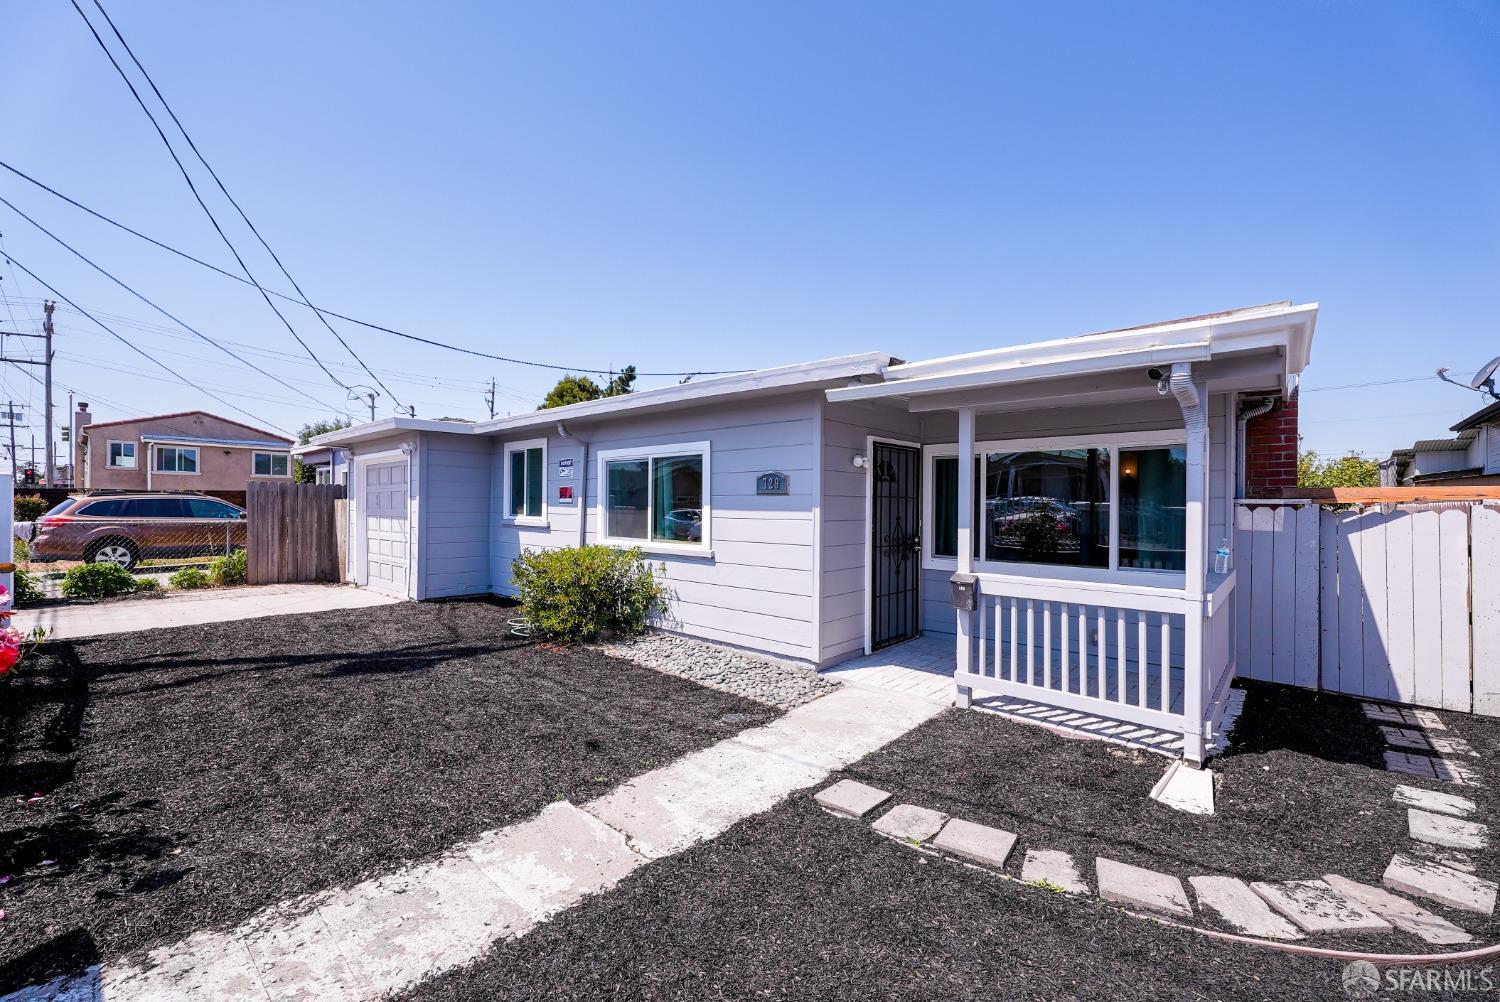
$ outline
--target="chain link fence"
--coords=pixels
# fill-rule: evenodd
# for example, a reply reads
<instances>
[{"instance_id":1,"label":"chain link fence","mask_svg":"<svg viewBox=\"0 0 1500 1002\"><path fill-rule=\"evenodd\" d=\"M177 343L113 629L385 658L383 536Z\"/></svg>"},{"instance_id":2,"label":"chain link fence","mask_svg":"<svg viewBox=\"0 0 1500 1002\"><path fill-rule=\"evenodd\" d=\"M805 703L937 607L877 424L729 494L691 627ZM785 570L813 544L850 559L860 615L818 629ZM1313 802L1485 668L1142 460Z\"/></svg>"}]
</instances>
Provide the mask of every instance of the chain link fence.
<instances>
[{"instance_id":1,"label":"chain link fence","mask_svg":"<svg viewBox=\"0 0 1500 1002\"><path fill-rule=\"evenodd\" d=\"M92 563L114 564L141 578L157 579L158 587L166 587L169 576L187 566L207 570L215 559L246 548L247 520L245 509L208 495L181 493L100 493L74 495L38 515L23 493L17 500L17 518L14 524L16 568L26 574L45 599L68 598L63 586L69 570Z\"/></svg>"}]
</instances>

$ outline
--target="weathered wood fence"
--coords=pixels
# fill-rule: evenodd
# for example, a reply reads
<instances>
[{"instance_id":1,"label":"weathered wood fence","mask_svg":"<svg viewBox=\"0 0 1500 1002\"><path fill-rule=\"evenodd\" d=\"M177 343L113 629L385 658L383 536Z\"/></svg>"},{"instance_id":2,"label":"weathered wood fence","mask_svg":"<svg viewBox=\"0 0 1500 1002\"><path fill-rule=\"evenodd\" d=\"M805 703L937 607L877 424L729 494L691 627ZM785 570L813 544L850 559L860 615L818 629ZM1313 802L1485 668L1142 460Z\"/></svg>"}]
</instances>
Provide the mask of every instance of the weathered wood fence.
<instances>
[{"instance_id":1,"label":"weathered wood fence","mask_svg":"<svg viewBox=\"0 0 1500 1002\"><path fill-rule=\"evenodd\" d=\"M343 577L338 540L337 502L346 494L343 486L252 482L247 489L247 535L248 581L252 584L316 581L338 582Z\"/></svg>"},{"instance_id":2,"label":"weathered wood fence","mask_svg":"<svg viewBox=\"0 0 1500 1002\"><path fill-rule=\"evenodd\" d=\"M1325 507L1309 500L1237 502L1235 553L1238 605L1237 672L1240 676L1405 703L1500 716L1500 506L1480 502L1387 504L1356 508Z\"/></svg>"}]
</instances>

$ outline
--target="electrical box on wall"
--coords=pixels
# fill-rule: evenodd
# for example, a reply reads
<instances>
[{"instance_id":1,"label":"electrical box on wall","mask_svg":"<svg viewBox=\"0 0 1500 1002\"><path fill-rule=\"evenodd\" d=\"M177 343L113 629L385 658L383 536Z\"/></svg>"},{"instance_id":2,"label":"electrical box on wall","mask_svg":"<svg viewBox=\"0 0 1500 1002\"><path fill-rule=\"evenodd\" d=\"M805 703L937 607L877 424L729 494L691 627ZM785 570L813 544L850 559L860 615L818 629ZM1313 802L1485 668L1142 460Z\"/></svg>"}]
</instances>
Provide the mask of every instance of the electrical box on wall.
<instances>
[{"instance_id":1,"label":"electrical box on wall","mask_svg":"<svg viewBox=\"0 0 1500 1002\"><path fill-rule=\"evenodd\" d=\"M557 489L557 503L563 505L570 505L574 503L574 488L570 485L560 485Z\"/></svg>"}]
</instances>

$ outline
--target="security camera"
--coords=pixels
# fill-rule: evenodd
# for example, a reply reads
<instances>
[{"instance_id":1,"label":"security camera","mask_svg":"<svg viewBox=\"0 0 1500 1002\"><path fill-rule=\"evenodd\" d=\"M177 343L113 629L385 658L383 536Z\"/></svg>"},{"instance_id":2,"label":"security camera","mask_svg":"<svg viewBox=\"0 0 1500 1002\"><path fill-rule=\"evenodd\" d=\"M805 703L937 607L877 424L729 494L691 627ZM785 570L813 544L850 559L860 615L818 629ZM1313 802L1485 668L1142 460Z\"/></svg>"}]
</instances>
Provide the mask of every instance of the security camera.
<instances>
[{"instance_id":1,"label":"security camera","mask_svg":"<svg viewBox=\"0 0 1500 1002\"><path fill-rule=\"evenodd\" d=\"M1159 382L1163 380L1166 375L1162 369L1158 367L1151 367L1147 373L1148 379L1154 382Z\"/></svg>"}]
</instances>

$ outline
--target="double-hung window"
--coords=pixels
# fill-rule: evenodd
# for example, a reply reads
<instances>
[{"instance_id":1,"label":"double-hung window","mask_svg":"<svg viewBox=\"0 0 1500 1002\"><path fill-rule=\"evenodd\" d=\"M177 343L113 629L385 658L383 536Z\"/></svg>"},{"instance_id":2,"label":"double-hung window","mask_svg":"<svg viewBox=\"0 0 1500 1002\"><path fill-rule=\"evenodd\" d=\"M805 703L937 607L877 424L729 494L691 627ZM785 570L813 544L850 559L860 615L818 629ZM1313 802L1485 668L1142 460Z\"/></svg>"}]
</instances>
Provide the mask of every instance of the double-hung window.
<instances>
[{"instance_id":1,"label":"double-hung window","mask_svg":"<svg viewBox=\"0 0 1500 1002\"><path fill-rule=\"evenodd\" d=\"M289 455L284 453L254 452L252 462L252 472L255 477L289 477Z\"/></svg>"},{"instance_id":2,"label":"double-hung window","mask_svg":"<svg viewBox=\"0 0 1500 1002\"><path fill-rule=\"evenodd\" d=\"M107 467L113 469L137 469L137 443L132 441L112 441L108 441Z\"/></svg>"},{"instance_id":3,"label":"double-hung window","mask_svg":"<svg viewBox=\"0 0 1500 1002\"><path fill-rule=\"evenodd\" d=\"M199 470L199 450L194 447L168 446L158 446L155 450L155 472L166 473L197 474Z\"/></svg>"},{"instance_id":4,"label":"double-hung window","mask_svg":"<svg viewBox=\"0 0 1500 1002\"><path fill-rule=\"evenodd\" d=\"M599 456L600 512L599 536L604 542L666 550L708 551L710 539L709 470L709 442L700 442L603 451Z\"/></svg>"},{"instance_id":5,"label":"double-hung window","mask_svg":"<svg viewBox=\"0 0 1500 1002\"><path fill-rule=\"evenodd\" d=\"M1186 456L1180 433L1166 432L1108 441L977 442L971 515L973 558L979 566L1002 572L1007 564L1057 565L1108 571L1129 570L1183 571L1185 567ZM953 446L928 446L925 556L929 566L946 568L957 556L958 460Z\"/></svg>"},{"instance_id":6,"label":"double-hung window","mask_svg":"<svg viewBox=\"0 0 1500 1002\"><path fill-rule=\"evenodd\" d=\"M504 496L506 500L505 518L522 523L544 523L546 519L545 485L547 464L545 438L512 443L506 445Z\"/></svg>"}]
</instances>

